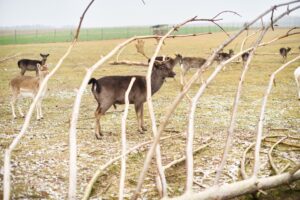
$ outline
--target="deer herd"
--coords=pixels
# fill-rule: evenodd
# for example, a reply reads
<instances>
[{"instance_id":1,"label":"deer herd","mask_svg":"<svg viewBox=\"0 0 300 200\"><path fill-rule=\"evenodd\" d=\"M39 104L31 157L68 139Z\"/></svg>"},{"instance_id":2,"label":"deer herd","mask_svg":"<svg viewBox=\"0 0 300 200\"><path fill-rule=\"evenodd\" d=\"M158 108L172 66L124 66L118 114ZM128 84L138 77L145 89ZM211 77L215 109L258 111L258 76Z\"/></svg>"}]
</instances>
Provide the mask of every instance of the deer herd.
<instances>
[{"instance_id":1,"label":"deer herd","mask_svg":"<svg viewBox=\"0 0 300 200\"><path fill-rule=\"evenodd\" d=\"M132 77L136 77L136 79L129 95L129 103L134 104L138 125L138 132L143 133L146 129L143 124L143 104L147 101L146 82L146 76L105 76L99 79L91 78L88 84L91 84L91 91L98 105L95 114L95 134L97 139L100 139L103 135L101 131L100 120L101 116L113 105L114 107L118 104L125 104L125 93ZM49 54L40 54L42 60L22 59L17 62L18 66L21 70L20 75L10 80L9 85L11 89L12 95L10 103L12 111L13 118L16 118L15 105L19 99L26 97L30 97L34 99L38 92L42 82L48 73L48 68L46 62ZM155 94L162 86L166 78L175 77L174 67L179 63L181 70L180 82L183 87L186 83L185 76L191 68L201 68L206 61L206 58L196 57L184 57L179 54L175 54L175 58L164 56L157 56L154 63L151 78L151 95ZM36 105L37 120L43 119L42 108L42 101L46 93L47 87L45 87ZM218 63L224 62L234 55L234 51L230 49L228 53L224 52L221 52L216 55L214 60ZM300 66L294 72L298 93L298 98L300 101ZM291 49L282 47L279 52L282 57L282 62L286 62L287 56ZM243 65L246 62L249 56L249 51L241 55ZM36 71L36 76L28 76L24 75L26 71ZM17 104L20 116L25 117L19 104ZM202 84L203 82L202 77L200 76ZM148 63L151 62L149 58Z\"/></svg>"}]
</instances>

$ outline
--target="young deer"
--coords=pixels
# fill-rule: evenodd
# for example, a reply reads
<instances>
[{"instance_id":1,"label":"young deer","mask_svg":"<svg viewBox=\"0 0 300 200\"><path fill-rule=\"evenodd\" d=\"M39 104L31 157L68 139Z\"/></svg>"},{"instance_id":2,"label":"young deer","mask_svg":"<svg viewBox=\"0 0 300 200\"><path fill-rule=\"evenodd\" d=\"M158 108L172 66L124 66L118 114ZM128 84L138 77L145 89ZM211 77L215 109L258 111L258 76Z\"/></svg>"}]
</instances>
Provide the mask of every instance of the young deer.
<instances>
[{"instance_id":1,"label":"young deer","mask_svg":"<svg viewBox=\"0 0 300 200\"><path fill-rule=\"evenodd\" d=\"M24 75L26 71L26 70L31 71L36 71L36 76L38 76L38 71L37 64L42 65L40 66L44 66L46 62L47 58L50 55L48 54L40 54L40 55L42 58L42 60L34 60L26 59L22 59L18 61L18 66L21 70L21 75Z\"/></svg>"},{"instance_id":2,"label":"young deer","mask_svg":"<svg viewBox=\"0 0 300 200\"><path fill-rule=\"evenodd\" d=\"M186 74L190 69L191 68L201 68L206 61L206 59L199 57L182 57L181 55L181 58L179 62L180 63L181 71L181 81L180 81L182 86L184 86L186 81L184 77ZM201 75L200 77L202 84L203 82L202 76Z\"/></svg>"},{"instance_id":3,"label":"young deer","mask_svg":"<svg viewBox=\"0 0 300 200\"><path fill-rule=\"evenodd\" d=\"M136 77L136 80L133 85L131 91L129 95L129 100L130 104L134 104L138 123L138 131L141 133L146 130L143 125L143 103L147 101L146 81L146 77L142 76L106 76L96 80L95 78L91 78L89 82L92 86L91 90L98 104L98 106L95 112L95 134L97 139L100 139L102 135L100 123L100 119L111 106L115 104L125 104L125 93L132 77ZM169 65L164 62L155 62L153 68L151 79L151 83L152 95L156 93L161 87L167 77L173 77L176 75L169 66Z\"/></svg>"},{"instance_id":4,"label":"young deer","mask_svg":"<svg viewBox=\"0 0 300 200\"><path fill-rule=\"evenodd\" d=\"M287 58L287 55L291 49L290 47L284 48L283 47L279 49L280 54L283 58L282 62L284 62L282 63L286 62Z\"/></svg>"},{"instance_id":5,"label":"young deer","mask_svg":"<svg viewBox=\"0 0 300 200\"><path fill-rule=\"evenodd\" d=\"M38 77L26 76L18 76L12 79L9 84L12 91L12 96L10 104L11 104L12 112L13 117L16 118L16 116L14 106L18 99L24 97L31 97L34 99L39 89L40 85L48 73L48 68L46 65L42 66L39 64L37 64L38 73ZM42 100L45 95L47 89L46 86L36 106L37 114L37 120L39 120L43 117L42 113L41 104ZM24 117L24 115L18 103L18 109L21 116Z\"/></svg>"}]
</instances>

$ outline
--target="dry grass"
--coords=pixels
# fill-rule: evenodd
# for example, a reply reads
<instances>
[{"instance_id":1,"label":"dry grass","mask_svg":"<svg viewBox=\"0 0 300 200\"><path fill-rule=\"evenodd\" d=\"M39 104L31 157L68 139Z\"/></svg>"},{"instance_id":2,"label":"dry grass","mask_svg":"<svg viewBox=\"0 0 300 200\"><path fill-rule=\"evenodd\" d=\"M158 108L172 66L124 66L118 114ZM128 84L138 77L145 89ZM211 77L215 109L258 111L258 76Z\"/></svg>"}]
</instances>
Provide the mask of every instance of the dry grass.
<instances>
[{"instance_id":1,"label":"dry grass","mask_svg":"<svg viewBox=\"0 0 300 200\"><path fill-rule=\"evenodd\" d=\"M38 122L33 118L30 128L13 154L12 185L13 198L40 198L61 199L66 198L68 183L68 123L75 94L75 89L79 87L82 78L85 72L85 67L89 67L118 44L121 40L93 42L79 42L55 76L49 82L49 90L47 98L43 102L44 121ZM201 137L213 137L213 144L195 156L195 163L196 179L201 180L203 173L207 173L207 177L203 182L208 185L212 183L211 178L215 177L213 171L219 162L231 113L231 109L242 67L241 63L231 65L214 80L198 103L195 127L196 135L195 146L201 145ZM121 112L117 112L112 108L102 119L102 127L106 136L101 140L96 140L93 131L93 114L97 104L88 88L83 98L78 129L78 197L81 197L86 185L96 168L103 164L111 158L120 154ZM262 98L268 82L270 74L282 64L280 55L257 55L254 59L244 85L238 116L234 143L226 169L227 173L221 179L228 182L239 179L239 161L241 157L241 153L254 139ZM295 83L293 76L293 71L300 63L298 62L284 70L276 79L277 84L273 90L268 103L264 134L289 134L299 137L300 112ZM17 64L18 57L0 64L0 129L0 151L1 155L18 132L23 122L22 117L13 121L9 104L10 92L8 88L8 83L11 78L19 74ZM217 33L212 35L188 38L168 39L160 54L173 56L176 52L186 56L196 56L207 57L209 52L228 37L223 33ZM17 53L30 54L32 58L38 58L40 52L50 53L48 64L54 66L67 47L67 43L55 43L51 44L17 45L0 46L0 58ZM156 117L160 119L180 89L179 84L179 66L174 68L177 73L177 80L169 79L153 98ZM108 199L117 198L120 166L117 162L99 179L92 196L102 196ZM143 164L146 149L138 153L128 156L125 194L130 195L135 186L139 171ZM170 122L164 135L172 134L185 131L187 123L188 102L186 98L178 107ZM163 163L166 164L184 154L185 139L180 137L162 142ZM184 164L167 171L167 179L170 187L169 191L171 195L179 195L184 190L185 173ZM92 76L97 78L105 75L146 74L146 67L112 66L105 64ZM134 110L131 105L128 117L127 134L129 147L152 138L149 130L144 136L137 133L137 125ZM277 53L279 48L283 46L290 46L293 52L299 52L300 37L296 36L278 42L258 50L258 52ZM155 168L151 168L144 186L143 195L148 198L157 198L157 194L154 186ZM123 53L119 59L144 61L145 58L135 52L134 44L130 44ZM296 162L300 160L299 151L275 151L275 154L287 157ZM156 40L147 40L145 46L145 53L150 56L156 44ZM263 171L261 175L269 175L267 160L263 155ZM268 33L266 40L282 34L283 30ZM287 161L275 156L275 161L279 167L283 167ZM229 47L237 51L243 37ZM150 130L150 120L146 110L145 122ZM194 94L200 86L196 84L192 88L190 95ZM204 73L205 78L211 73L211 69ZM24 109L28 108L29 100L23 105ZM121 111L124 106L118 106L117 111ZM1 166L3 166L3 159L0 160ZM26 73L34 75L34 71ZM194 190L200 190L197 185ZM3 178L1 174L1 183Z\"/></svg>"}]
</instances>

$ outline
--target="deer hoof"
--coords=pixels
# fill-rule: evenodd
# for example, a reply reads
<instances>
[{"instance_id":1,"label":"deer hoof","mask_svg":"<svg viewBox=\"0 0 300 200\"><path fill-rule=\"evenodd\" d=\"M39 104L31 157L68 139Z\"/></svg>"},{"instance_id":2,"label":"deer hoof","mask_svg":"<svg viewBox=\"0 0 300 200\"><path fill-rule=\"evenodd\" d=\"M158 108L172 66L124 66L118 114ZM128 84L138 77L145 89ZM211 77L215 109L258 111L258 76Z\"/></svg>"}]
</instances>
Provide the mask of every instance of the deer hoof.
<instances>
[{"instance_id":1,"label":"deer hoof","mask_svg":"<svg viewBox=\"0 0 300 200\"><path fill-rule=\"evenodd\" d=\"M99 133L95 133L96 139L100 140L100 138L101 140L103 135L100 131Z\"/></svg>"},{"instance_id":2,"label":"deer hoof","mask_svg":"<svg viewBox=\"0 0 300 200\"><path fill-rule=\"evenodd\" d=\"M147 131L147 127L146 129L143 125L141 128L143 131Z\"/></svg>"},{"instance_id":3,"label":"deer hoof","mask_svg":"<svg viewBox=\"0 0 300 200\"><path fill-rule=\"evenodd\" d=\"M138 131L140 134L144 134L144 131L142 129L138 129Z\"/></svg>"}]
</instances>

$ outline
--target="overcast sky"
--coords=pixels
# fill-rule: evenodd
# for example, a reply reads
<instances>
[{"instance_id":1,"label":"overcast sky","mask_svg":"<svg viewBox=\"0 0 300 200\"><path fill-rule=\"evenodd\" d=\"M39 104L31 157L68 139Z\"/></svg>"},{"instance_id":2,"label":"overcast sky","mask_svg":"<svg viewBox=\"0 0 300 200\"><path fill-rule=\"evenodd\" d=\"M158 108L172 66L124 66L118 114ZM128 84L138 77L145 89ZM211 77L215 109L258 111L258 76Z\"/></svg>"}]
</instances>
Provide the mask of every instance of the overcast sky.
<instances>
[{"instance_id":1,"label":"overcast sky","mask_svg":"<svg viewBox=\"0 0 300 200\"><path fill-rule=\"evenodd\" d=\"M97 27L118 26L139 25L170 24L175 24L196 15L202 18L211 18L219 12L225 10L232 10L240 13L242 17L235 16L231 14L226 14L221 17L227 22L246 22L256 17L261 13L275 4L286 2L282 0L191 0L144 0L146 4L145 6L141 0L96 0L86 15L83 23L83 27ZM77 26L80 16L90 0L0 0L0 26L15 26L38 25L61 27L62 26ZM296 11L291 15L296 16L300 16L300 11Z\"/></svg>"}]
</instances>

